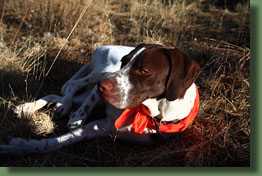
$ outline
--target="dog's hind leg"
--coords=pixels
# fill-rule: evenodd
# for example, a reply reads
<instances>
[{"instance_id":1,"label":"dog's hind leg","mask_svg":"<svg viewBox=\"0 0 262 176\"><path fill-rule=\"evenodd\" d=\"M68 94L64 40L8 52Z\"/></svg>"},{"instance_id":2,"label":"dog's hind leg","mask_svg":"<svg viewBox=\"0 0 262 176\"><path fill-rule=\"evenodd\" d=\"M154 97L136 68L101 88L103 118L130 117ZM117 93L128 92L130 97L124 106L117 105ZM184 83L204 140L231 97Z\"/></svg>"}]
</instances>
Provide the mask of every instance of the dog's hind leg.
<instances>
[{"instance_id":1,"label":"dog's hind leg","mask_svg":"<svg viewBox=\"0 0 262 176\"><path fill-rule=\"evenodd\" d=\"M0 154L6 154L21 155L31 153L41 153L53 151L57 150L69 145L80 141L86 139L92 139L102 137L106 137L110 136L110 125L107 120L108 119L100 119L102 120L97 120L89 123L80 128L79 128L61 136L53 138L40 140L32 140L17 138L13 138L7 142L3 145L0 145Z\"/></svg>"}]
</instances>

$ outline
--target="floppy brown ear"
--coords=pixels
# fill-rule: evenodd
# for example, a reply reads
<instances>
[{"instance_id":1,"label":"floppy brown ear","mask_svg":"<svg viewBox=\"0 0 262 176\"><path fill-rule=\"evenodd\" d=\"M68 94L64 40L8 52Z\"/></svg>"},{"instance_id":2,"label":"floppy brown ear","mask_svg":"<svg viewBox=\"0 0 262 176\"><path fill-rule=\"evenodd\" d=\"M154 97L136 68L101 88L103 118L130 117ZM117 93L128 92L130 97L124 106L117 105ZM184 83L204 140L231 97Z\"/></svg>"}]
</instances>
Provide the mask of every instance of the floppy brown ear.
<instances>
[{"instance_id":1,"label":"floppy brown ear","mask_svg":"<svg viewBox=\"0 0 262 176\"><path fill-rule=\"evenodd\" d=\"M200 68L196 61L195 61L190 58L185 54L178 49L167 49L166 51L169 59L170 61L170 66L169 77L167 81L166 87L164 95L167 99L167 100L172 101L178 98L179 99L183 98L185 93L187 89L191 86L198 76L200 72Z\"/></svg>"}]
</instances>

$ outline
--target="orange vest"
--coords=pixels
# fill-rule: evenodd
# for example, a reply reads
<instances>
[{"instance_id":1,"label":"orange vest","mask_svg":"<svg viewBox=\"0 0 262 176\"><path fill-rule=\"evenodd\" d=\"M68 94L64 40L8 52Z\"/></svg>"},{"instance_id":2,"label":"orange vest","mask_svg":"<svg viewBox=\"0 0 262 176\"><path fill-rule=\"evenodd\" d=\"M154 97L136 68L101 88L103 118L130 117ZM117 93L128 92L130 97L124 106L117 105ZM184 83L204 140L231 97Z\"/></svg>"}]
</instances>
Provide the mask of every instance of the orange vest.
<instances>
[{"instance_id":1,"label":"orange vest","mask_svg":"<svg viewBox=\"0 0 262 176\"><path fill-rule=\"evenodd\" d=\"M129 117L131 114L136 113L132 124L132 128L133 128L135 133L142 134L144 130L146 127L150 129L157 129L157 125L153 122L153 118L148 114L151 114L149 110L145 105L141 104L136 107L132 108L126 108L119 118L115 121L115 126L117 129L123 125L124 123ZM195 100L194 105L189 114L182 120L178 123L174 124L164 124L160 122L160 124L158 124L158 129L160 132L169 133L177 133L182 132L192 123L196 116L198 112L199 108L199 95L197 85L196 88L196 96Z\"/></svg>"}]
</instances>

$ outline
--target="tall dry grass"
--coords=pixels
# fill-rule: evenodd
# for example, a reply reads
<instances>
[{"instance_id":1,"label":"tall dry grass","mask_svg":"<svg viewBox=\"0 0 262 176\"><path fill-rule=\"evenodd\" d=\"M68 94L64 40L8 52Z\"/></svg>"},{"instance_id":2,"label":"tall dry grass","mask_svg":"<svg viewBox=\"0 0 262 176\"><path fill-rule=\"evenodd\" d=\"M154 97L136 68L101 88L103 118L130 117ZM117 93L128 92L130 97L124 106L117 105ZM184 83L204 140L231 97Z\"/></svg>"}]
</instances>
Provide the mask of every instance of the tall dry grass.
<instances>
[{"instance_id":1,"label":"tall dry grass","mask_svg":"<svg viewBox=\"0 0 262 176\"><path fill-rule=\"evenodd\" d=\"M33 100L42 96L53 93L59 94L59 89L66 80L84 64L88 62L92 53L97 46L109 44L117 44L134 46L140 43L158 43L179 48L198 61L201 67L202 71L197 81L200 93L200 111L192 126L186 131L159 145L149 147L119 142L109 139L98 139L90 141L84 141L53 153L24 156L22 160L11 156L0 157L1 166L250 166L250 144L249 140L250 132L250 87L249 64L250 60L249 41L249 3L237 3L234 11L217 7L205 0L193 1L188 0L184 1L133 0L129 1L103 0L93 1L67 43L66 39L79 17L88 0L44 0L40 1L26 0L17 0L15 1L1 1L0 6L0 135L0 141L8 136L31 138L53 137L68 131L66 125L67 119L53 119L53 113L48 110L29 117L18 117L9 109L14 105ZM91 113L91 117L103 117L103 106ZM47 72L64 43L63 49L47 77Z\"/></svg>"}]
</instances>

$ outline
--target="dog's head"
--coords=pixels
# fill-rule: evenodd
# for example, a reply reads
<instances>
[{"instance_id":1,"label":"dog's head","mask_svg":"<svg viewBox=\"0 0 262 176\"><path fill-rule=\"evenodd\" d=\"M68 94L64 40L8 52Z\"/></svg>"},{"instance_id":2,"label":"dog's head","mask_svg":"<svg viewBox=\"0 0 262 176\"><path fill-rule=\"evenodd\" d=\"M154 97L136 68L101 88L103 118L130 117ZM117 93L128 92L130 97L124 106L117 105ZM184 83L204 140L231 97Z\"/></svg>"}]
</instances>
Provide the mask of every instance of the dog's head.
<instances>
[{"instance_id":1,"label":"dog's head","mask_svg":"<svg viewBox=\"0 0 262 176\"><path fill-rule=\"evenodd\" d=\"M183 98L186 91L196 79L200 71L199 65L193 60L179 50L165 47L166 46L151 44L142 44L139 45L127 55L122 58L121 63L122 61L121 69L118 71L101 80L98 85L100 94L106 101L118 108L123 109L129 107L134 107L138 105L148 98L165 98L170 101Z\"/></svg>"}]
</instances>

